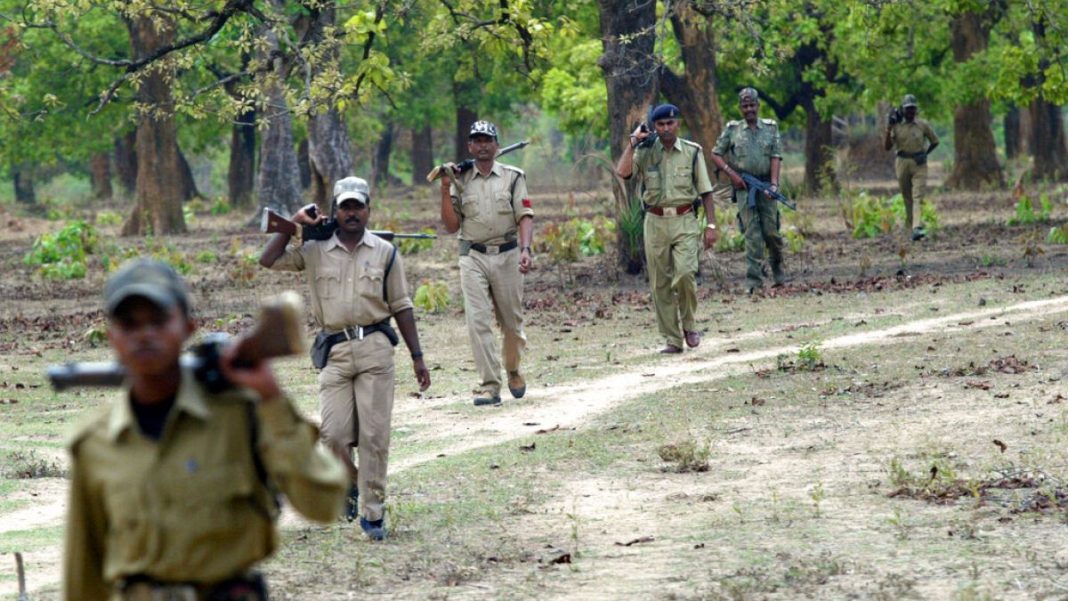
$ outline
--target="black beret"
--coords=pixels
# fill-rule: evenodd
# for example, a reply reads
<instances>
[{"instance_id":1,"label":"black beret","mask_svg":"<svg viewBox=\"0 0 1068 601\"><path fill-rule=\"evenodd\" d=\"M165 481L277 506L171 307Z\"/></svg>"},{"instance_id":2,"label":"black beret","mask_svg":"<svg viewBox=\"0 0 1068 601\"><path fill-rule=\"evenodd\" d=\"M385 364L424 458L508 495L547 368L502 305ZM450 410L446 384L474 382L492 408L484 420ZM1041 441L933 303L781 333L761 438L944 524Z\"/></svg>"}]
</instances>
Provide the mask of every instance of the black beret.
<instances>
[{"instance_id":1,"label":"black beret","mask_svg":"<svg viewBox=\"0 0 1068 601\"><path fill-rule=\"evenodd\" d=\"M658 120L679 118L680 113L679 108L672 104L662 104L653 109L650 114L650 121L654 122Z\"/></svg>"}]
</instances>

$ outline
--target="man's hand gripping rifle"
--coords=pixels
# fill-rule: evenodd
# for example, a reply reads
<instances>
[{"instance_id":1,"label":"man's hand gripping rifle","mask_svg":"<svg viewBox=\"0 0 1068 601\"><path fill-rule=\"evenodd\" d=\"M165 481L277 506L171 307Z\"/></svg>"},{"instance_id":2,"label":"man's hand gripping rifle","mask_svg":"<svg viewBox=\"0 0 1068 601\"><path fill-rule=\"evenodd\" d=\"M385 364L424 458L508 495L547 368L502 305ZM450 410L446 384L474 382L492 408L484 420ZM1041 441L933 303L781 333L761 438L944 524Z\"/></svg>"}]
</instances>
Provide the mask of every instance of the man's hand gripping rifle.
<instances>
[{"instance_id":1,"label":"man's hand gripping rifle","mask_svg":"<svg viewBox=\"0 0 1068 601\"><path fill-rule=\"evenodd\" d=\"M791 209L796 211L796 205L791 203L788 198L776 190L772 191L770 182L766 182L744 171L738 171L739 175L745 183L748 192L747 199L747 207L751 209L756 209L756 198L758 193L763 193L776 200Z\"/></svg>"},{"instance_id":2,"label":"man's hand gripping rifle","mask_svg":"<svg viewBox=\"0 0 1068 601\"><path fill-rule=\"evenodd\" d=\"M250 366L266 359L303 353L305 349L303 311L300 295L291 290L263 302L257 321L253 328L233 338L224 333L210 333L181 358L182 363L192 367L198 379L212 392L220 392L233 386L223 375L219 362L223 349L231 345L236 345L235 367ZM89 386L104 387L121 387L125 377L125 370L120 364L112 362L83 362L55 365L48 367L47 376L54 390L62 391L68 388Z\"/></svg>"},{"instance_id":3,"label":"man's hand gripping rifle","mask_svg":"<svg viewBox=\"0 0 1068 601\"><path fill-rule=\"evenodd\" d=\"M261 224L261 231L265 233L283 233L300 237L304 240L325 240L330 238L338 228L337 219L330 219L314 225L303 225L287 219L278 213L268 208L264 208ZM436 239L437 235L425 233L396 233L391 231L377 230L369 230L372 234L391 242L395 239ZM310 217L315 218L317 213L315 206L311 205L306 209Z\"/></svg>"},{"instance_id":4,"label":"man's hand gripping rifle","mask_svg":"<svg viewBox=\"0 0 1068 601\"><path fill-rule=\"evenodd\" d=\"M499 149L496 155L498 158L509 153L526 147L531 142L528 140L524 140ZM474 167L474 159L468 159L452 166L453 173L449 177L461 174L468 171ZM426 177L427 182L431 183L443 176L448 164L435 167Z\"/></svg>"}]
</instances>

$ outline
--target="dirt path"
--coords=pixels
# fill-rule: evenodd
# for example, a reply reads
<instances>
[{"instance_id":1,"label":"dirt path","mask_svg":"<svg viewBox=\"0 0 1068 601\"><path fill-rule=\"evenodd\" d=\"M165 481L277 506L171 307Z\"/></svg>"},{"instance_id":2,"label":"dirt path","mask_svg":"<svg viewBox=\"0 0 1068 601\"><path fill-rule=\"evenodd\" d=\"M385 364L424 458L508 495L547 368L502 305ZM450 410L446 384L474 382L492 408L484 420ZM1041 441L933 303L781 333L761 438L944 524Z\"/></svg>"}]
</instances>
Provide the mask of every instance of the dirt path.
<instances>
[{"instance_id":1,"label":"dirt path","mask_svg":"<svg viewBox=\"0 0 1068 601\"><path fill-rule=\"evenodd\" d=\"M709 336L699 349L680 358L664 358L653 364L589 382L531 390L523 403L507 403L494 413L478 420L443 412L410 411L397 426L403 426L405 421L420 422L420 431L405 440L405 444L416 443L431 450L395 461L390 470L396 472L429 462L441 455L456 455L478 448L498 444L533 434L537 429L557 426L577 429L630 399L683 384L705 383L750 371L753 365L768 361L782 354L795 355L799 345L776 346L753 352L724 354L724 348L736 340ZM1019 322L1041 319L1068 311L1068 295L1021 303L1005 307L963 312L911 322L877 330L829 338L822 342L823 349L846 349L878 344L893 344L897 340L921 334L1005 325L1006 318ZM31 508L0 515L0 533L61 525L65 509L65 494L47 494ZM28 574L33 589L57 582L59 577L58 548L49 547L25 554L32 569ZM303 520L288 512L283 518L283 528L299 527ZM397 404L402 412L407 404L418 404L425 409L429 402L419 399L405 399ZM434 406L447 405L459 401L454 397L432 401ZM9 594L13 583L0 582L0 594ZM594 483L572 494L590 495ZM774 332L764 332L766 337L774 337Z\"/></svg>"}]
</instances>

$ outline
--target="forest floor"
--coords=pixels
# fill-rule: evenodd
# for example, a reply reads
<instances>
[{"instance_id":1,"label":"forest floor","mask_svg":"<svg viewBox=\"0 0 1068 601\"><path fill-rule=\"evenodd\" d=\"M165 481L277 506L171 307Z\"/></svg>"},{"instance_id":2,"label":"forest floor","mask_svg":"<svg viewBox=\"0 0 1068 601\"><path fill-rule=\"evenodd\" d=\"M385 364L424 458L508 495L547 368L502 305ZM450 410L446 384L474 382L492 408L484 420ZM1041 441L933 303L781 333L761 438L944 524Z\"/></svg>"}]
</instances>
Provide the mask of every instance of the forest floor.
<instances>
[{"instance_id":1,"label":"forest floor","mask_svg":"<svg viewBox=\"0 0 1068 601\"><path fill-rule=\"evenodd\" d=\"M404 259L411 288L427 280L447 282L453 304L441 313L416 312L433 386L420 396L405 353L399 352L387 519L392 537L383 544L368 543L351 524L312 525L287 512L282 521L283 547L265 566L276 599L354 599L369 596L402 599L1042 599L1068 595L1068 247L1044 244L1045 232L1068 219L1065 189L1051 190L1052 223L1009 227L1014 201L1008 192L934 194L943 227L922 243L903 242L898 232L855 241L845 228L836 199L802 200L800 215L783 218L805 235L801 249L788 255L789 285L758 297L745 296L741 252L705 255L698 318L704 337L699 347L677 356L661 356L646 282L618 271L612 253L557 266L544 251L525 287L528 396L491 409L470 406L475 376L460 305L454 241L449 236ZM93 388L55 395L43 380L45 366L67 360L105 360L109 351L97 345L103 270L96 264L84 280L44 280L21 261L37 235L61 225L13 213L8 205L1 234L0 331L0 599L16 599L15 551L24 554L30 599L57 599L67 482L64 439L75 423L114 395ZM283 289L306 290L300 276L264 271L252 264L265 239L229 218L199 215L186 236L152 240L111 239L115 225L100 228L114 252L186 259L201 331L238 331L250 325L258 300ZM412 231L435 224L434 201L422 190L374 202L371 226ZM549 222L606 214L603 194L535 197L539 234ZM304 413L316 415L316 378L305 356L277 361L277 369Z\"/></svg>"}]
</instances>

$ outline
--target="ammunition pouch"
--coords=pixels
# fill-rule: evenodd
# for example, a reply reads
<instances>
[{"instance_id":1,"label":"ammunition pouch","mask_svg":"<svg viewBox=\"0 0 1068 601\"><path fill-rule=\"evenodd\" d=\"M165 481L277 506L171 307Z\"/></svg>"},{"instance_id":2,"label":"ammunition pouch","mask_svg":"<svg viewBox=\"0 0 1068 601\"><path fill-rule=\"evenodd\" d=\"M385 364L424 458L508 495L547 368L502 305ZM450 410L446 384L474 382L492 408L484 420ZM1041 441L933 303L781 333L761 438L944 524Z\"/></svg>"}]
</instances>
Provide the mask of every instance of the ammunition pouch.
<instances>
[{"instance_id":1,"label":"ammunition pouch","mask_svg":"<svg viewBox=\"0 0 1068 601\"><path fill-rule=\"evenodd\" d=\"M918 152L914 153L909 153L898 151L896 155L900 158L912 159L917 166L922 166L926 164L927 158L927 153L923 151Z\"/></svg>"}]
</instances>

